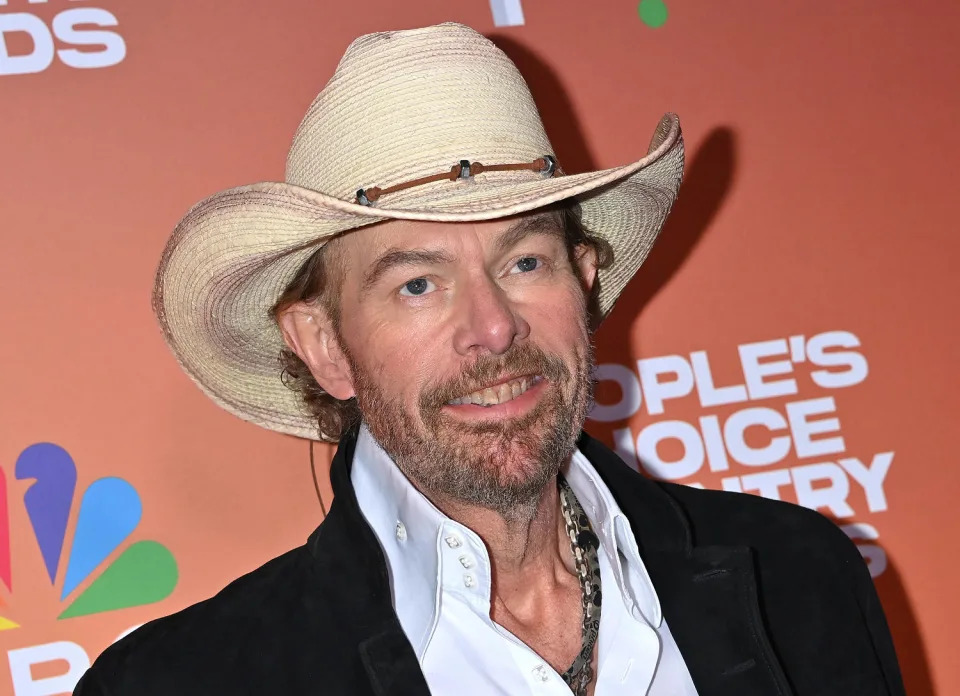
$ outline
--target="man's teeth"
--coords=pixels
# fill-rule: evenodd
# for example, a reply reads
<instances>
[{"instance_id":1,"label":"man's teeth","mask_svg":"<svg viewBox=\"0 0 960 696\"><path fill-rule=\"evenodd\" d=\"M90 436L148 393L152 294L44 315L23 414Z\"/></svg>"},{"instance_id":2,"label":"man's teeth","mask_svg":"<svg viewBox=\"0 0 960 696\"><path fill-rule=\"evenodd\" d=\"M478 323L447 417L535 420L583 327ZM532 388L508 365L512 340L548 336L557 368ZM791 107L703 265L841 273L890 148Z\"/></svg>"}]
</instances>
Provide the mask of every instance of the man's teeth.
<instances>
[{"instance_id":1,"label":"man's teeth","mask_svg":"<svg viewBox=\"0 0 960 696\"><path fill-rule=\"evenodd\" d=\"M472 404L484 406L496 405L516 398L525 392L536 382L536 378L523 377L502 384L495 387L490 387L476 391L447 403L451 405L459 405Z\"/></svg>"}]
</instances>

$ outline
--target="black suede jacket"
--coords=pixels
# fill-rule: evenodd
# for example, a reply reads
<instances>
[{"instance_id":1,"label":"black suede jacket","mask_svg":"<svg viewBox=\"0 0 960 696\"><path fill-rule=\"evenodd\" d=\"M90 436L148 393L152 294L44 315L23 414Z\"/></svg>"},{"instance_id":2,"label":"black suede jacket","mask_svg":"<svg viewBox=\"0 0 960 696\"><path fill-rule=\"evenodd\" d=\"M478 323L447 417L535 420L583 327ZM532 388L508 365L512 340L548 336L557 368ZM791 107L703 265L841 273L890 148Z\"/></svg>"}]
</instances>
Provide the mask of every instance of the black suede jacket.
<instances>
[{"instance_id":1,"label":"black suede jacket","mask_svg":"<svg viewBox=\"0 0 960 696\"><path fill-rule=\"evenodd\" d=\"M805 508L750 495L703 490L650 480L632 470L600 442L584 434L578 446L603 478L630 522L671 630L701 696L903 696L904 690L889 630L869 573L853 543L831 521ZM104 651L78 685L74 696L261 696L274 695L425 696L430 693L416 658L393 609L387 569L377 539L360 512L349 475L356 433L342 440L330 472L336 497L328 516L302 547L292 550L229 585L216 596L173 615L150 622ZM461 694L478 693L465 684Z\"/></svg>"}]
</instances>

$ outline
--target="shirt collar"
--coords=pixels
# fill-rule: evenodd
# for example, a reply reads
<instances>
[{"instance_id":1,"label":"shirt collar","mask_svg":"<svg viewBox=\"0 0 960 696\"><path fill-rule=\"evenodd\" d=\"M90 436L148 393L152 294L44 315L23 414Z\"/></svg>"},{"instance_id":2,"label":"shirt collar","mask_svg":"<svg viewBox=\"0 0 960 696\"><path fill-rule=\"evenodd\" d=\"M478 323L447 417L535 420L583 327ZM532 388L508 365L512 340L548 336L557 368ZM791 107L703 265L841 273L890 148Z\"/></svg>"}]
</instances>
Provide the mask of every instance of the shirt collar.
<instances>
[{"instance_id":1,"label":"shirt collar","mask_svg":"<svg viewBox=\"0 0 960 696\"><path fill-rule=\"evenodd\" d=\"M394 607L401 625L420 659L428 643L437 619L439 560L436 550L439 532L446 518L434 505L413 486L363 425L360 430L352 463L351 478L361 512L375 533L386 558Z\"/></svg>"},{"instance_id":2,"label":"shirt collar","mask_svg":"<svg viewBox=\"0 0 960 696\"><path fill-rule=\"evenodd\" d=\"M634 613L638 612L646 622L658 629L662 621L662 613L659 600L645 566L639 554L638 545L628 519L618 505L609 489L584 454L577 448L563 473L588 517L604 551L609 561L624 602ZM626 560L626 569L622 560Z\"/></svg>"},{"instance_id":3,"label":"shirt collar","mask_svg":"<svg viewBox=\"0 0 960 696\"><path fill-rule=\"evenodd\" d=\"M473 532L445 515L414 487L364 426L360 428L350 474L361 512L375 534L386 557L394 608L403 629L421 661L439 617L441 587L440 544L453 532L472 542L476 552L485 556L485 547ZM592 524L611 566L625 604L652 626L659 627L662 615L658 598L639 554L636 541L627 519L618 506L609 490L586 458L576 449L564 474ZM626 570L620 555L626 560Z\"/></svg>"}]
</instances>

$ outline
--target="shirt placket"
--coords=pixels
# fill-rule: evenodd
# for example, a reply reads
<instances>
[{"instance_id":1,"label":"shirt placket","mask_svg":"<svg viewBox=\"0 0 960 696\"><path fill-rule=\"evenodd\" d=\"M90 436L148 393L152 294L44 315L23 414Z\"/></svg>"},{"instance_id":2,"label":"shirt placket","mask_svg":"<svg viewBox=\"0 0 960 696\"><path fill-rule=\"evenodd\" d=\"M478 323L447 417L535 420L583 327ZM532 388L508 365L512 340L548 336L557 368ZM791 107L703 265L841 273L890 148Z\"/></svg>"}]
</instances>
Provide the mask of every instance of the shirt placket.
<instances>
[{"instance_id":1,"label":"shirt placket","mask_svg":"<svg viewBox=\"0 0 960 696\"><path fill-rule=\"evenodd\" d=\"M518 676L529 688L529 693L538 696L570 696L570 690L557 672L539 655L510 632L494 622L490 616L492 578L486 548L466 530L450 524L445 524L441 532L440 573L444 590L456 596L471 606L480 620L508 641L510 654L519 672Z\"/></svg>"}]
</instances>

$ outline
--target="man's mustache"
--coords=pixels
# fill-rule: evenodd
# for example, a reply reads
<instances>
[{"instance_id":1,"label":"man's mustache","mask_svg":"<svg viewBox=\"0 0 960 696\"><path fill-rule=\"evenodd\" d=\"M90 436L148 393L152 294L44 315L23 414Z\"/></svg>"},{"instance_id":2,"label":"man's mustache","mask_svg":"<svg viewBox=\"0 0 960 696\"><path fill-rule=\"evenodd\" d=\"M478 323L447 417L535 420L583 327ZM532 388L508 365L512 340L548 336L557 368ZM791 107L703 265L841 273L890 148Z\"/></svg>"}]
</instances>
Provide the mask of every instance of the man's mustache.
<instances>
[{"instance_id":1,"label":"man's mustache","mask_svg":"<svg viewBox=\"0 0 960 696\"><path fill-rule=\"evenodd\" d=\"M536 346L526 344L511 348L508 352L501 355L484 355L479 357L468 367L462 370L459 375L425 391L421 396L420 405L422 410L436 410L453 400L496 383L503 378L523 375L540 376L550 381L558 383L570 379L570 370L559 357L549 355Z\"/></svg>"}]
</instances>

